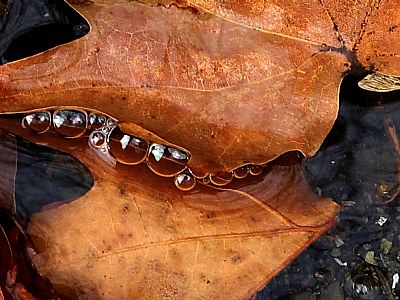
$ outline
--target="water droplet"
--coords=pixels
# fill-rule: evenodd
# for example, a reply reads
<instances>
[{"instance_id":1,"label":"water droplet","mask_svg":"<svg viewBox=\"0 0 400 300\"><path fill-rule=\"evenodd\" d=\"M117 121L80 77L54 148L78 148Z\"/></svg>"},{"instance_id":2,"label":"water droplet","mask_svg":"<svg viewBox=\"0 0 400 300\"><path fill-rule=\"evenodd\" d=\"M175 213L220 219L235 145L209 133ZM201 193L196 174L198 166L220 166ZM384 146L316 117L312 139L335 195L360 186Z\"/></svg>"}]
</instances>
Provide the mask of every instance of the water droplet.
<instances>
[{"instance_id":1,"label":"water droplet","mask_svg":"<svg viewBox=\"0 0 400 300\"><path fill-rule=\"evenodd\" d=\"M109 126L113 126L117 125L117 122L113 119L109 118L108 120L107 118L106 125Z\"/></svg>"},{"instance_id":2,"label":"water droplet","mask_svg":"<svg viewBox=\"0 0 400 300\"><path fill-rule=\"evenodd\" d=\"M53 125L56 131L62 135L69 138L74 138L82 136L85 133L87 125L87 116L86 112L74 110L58 110L53 113Z\"/></svg>"},{"instance_id":3,"label":"water droplet","mask_svg":"<svg viewBox=\"0 0 400 300\"><path fill-rule=\"evenodd\" d=\"M210 177L208 174L207 176L202 179L203 184L207 185L208 184L211 182Z\"/></svg>"},{"instance_id":4,"label":"water droplet","mask_svg":"<svg viewBox=\"0 0 400 300\"><path fill-rule=\"evenodd\" d=\"M89 129L93 130L97 130L104 126L106 122L107 118L105 115L97 113L91 113L89 116Z\"/></svg>"},{"instance_id":5,"label":"water droplet","mask_svg":"<svg viewBox=\"0 0 400 300\"><path fill-rule=\"evenodd\" d=\"M249 167L247 166L243 166L241 167L240 167L234 170L234 176L239 179L243 179L244 178L248 175L249 171Z\"/></svg>"},{"instance_id":6,"label":"water droplet","mask_svg":"<svg viewBox=\"0 0 400 300\"><path fill-rule=\"evenodd\" d=\"M174 181L177 188L183 191L188 191L192 189L193 189L196 184L196 180L194 176L187 170L183 172L177 175L176 174L175 181Z\"/></svg>"},{"instance_id":7,"label":"water droplet","mask_svg":"<svg viewBox=\"0 0 400 300\"><path fill-rule=\"evenodd\" d=\"M153 144L151 147L150 153L154 156L154 159L158 162L160 161L164 154L166 147L162 145L158 144Z\"/></svg>"},{"instance_id":8,"label":"water droplet","mask_svg":"<svg viewBox=\"0 0 400 300\"><path fill-rule=\"evenodd\" d=\"M387 296L393 296L389 285L385 277L379 269L378 267L368 264L364 264L357 267L351 271L350 275L347 279L344 286L344 290L348 296L350 296L354 299L372 299L376 300L393 299Z\"/></svg>"},{"instance_id":9,"label":"water droplet","mask_svg":"<svg viewBox=\"0 0 400 300\"><path fill-rule=\"evenodd\" d=\"M231 182L233 178L233 172L229 172L224 174L218 175L216 175L210 176L211 183L215 184L213 185L221 186L225 185Z\"/></svg>"},{"instance_id":10,"label":"water droplet","mask_svg":"<svg viewBox=\"0 0 400 300\"><path fill-rule=\"evenodd\" d=\"M94 131L90 134L89 139L90 144L96 148L100 148L104 145L106 138L103 132L99 131Z\"/></svg>"},{"instance_id":11,"label":"water droplet","mask_svg":"<svg viewBox=\"0 0 400 300\"><path fill-rule=\"evenodd\" d=\"M150 147L146 162L148 166L152 171L161 176L171 177L176 175L184 170L185 170L186 166L190 159L189 154L179 149L174 148L154 143Z\"/></svg>"},{"instance_id":12,"label":"water droplet","mask_svg":"<svg viewBox=\"0 0 400 300\"><path fill-rule=\"evenodd\" d=\"M106 135L113 130L116 126L104 126L99 129Z\"/></svg>"},{"instance_id":13,"label":"water droplet","mask_svg":"<svg viewBox=\"0 0 400 300\"><path fill-rule=\"evenodd\" d=\"M177 149L173 148L168 148L168 152L171 154L172 158L179 160L187 160L188 158L186 154L186 153L183 152Z\"/></svg>"},{"instance_id":14,"label":"water droplet","mask_svg":"<svg viewBox=\"0 0 400 300\"><path fill-rule=\"evenodd\" d=\"M119 127L114 127L111 131L107 141L109 146L109 151L112 157L113 157L119 162L125 164L131 165L135 165L143 162L146 157L146 154L148 150L148 142L139 138L132 136L128 135L121 131Z\"/></svg>"},{"instance_id":15,"label":"water droplet","mask_svg":"<svg viewBox=\"0 0 400 300\"><path fill-rule=\"evenodd\" d=\"M263 166L259 165L252 165L249 170L251 175L252 175L256 176L261 174L264 170Z\"/></svg>"},{"instance_id":16,"label":"water droplet","mask_svg":"<svg viewBox=\"0 0 400 300\"><path fill-rule=\"evenodd\" d=\"M51 124L51 116L49 112L47 111L43 111L45 112L35 112L25 116L22 120L22 124L21 122L23 128L28 128L36 132L37 133L42 133L46 131L50 128Z\"/></svg>"}]
</instances>

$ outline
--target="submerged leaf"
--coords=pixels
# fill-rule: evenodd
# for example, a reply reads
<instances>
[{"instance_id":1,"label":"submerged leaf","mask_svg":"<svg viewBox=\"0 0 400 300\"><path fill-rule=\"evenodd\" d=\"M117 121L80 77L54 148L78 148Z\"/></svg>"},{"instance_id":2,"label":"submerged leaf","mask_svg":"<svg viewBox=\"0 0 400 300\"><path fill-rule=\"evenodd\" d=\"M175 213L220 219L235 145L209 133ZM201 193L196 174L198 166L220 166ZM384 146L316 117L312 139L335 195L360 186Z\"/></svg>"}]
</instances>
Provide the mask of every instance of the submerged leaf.
<instances>
[{"instance_id":1,"label":"submerged leaf","mask_svg":"<svg viewBox=\"0 0 400 300\"><path fill-rule=\"evenodd\" d=\"M183 193L176 189L170 179L156 176L144 165L135 166L111 165L97 159L92 149L80 138L67 143L49 132L46 136L46 143L68 151L81 160L90 170L96 180L95 185L87 194L69 204L41 212L33 216L28 230L38 250L33 260L41 273L48 277L64 297L115 298L121 299L170 297L178 299L203 297L214 298L230 295L232 299L248 297L260 288L309 244L333 224L338 206L327 199L320 199L310 191L305 182L298 164L290 165L275 164L261 175L234 182L230 188L215 188L199 185L191 192ZM42 136L32 135L28 138L37 142ZM18 133L23 132L10 124L8 125Z\"/></svg>"},{"instance_id":2,"label":"submerged leaf","mask_svg":"<svg viewBox=\"0 0 400 300\"><path fill-rule=\"evenodd\" d=\"M117 171L111 168L91 165L91 171L101 179L84 197L68 205L34 215L29 231L40 250L34 262L40 270L49 277L59 290L72 297L84 294L89 298L99 297L125 299L142 298L220 298L228 294L232 299L249 297L261 287L310 243L331 225L337 206L325 199L319 199L308 190L298 166L286 167L275 166L261 181L251 183L245 188L217 190L202 187L193 193L181 193L166 180L149 173L145 167L121 168ZM89 160L80 155L87 164Z\"/></svg>"}]
</instances>

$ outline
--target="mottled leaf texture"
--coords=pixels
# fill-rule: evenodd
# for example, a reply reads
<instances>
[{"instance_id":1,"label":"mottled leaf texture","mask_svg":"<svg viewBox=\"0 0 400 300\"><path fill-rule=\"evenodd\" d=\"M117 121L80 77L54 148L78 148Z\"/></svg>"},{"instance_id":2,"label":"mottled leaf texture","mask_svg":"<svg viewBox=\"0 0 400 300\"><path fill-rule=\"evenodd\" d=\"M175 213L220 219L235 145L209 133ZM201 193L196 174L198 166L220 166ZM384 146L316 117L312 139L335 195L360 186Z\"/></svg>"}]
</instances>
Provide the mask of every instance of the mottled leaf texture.
<instances>
[{"instance_id":1,"label":"mottled leaf texture","mask_svg":"<svg viewBox=\"0 0 400 300\"><path fill-rule=\"evenodd\" d=\"M276 1L202 0L186 1L70 0L69 4L83 15L91 25L90 33L78 40L0 67L0 113L13 113L52 107L72 106L101 111L118 120L127 133L148 132L190 151L192 157L189 165L195 174L226 172L247 163L260 164L270 161L288 151L299 150L308 156L314 154L331 128L337 114L339 85L346 71L375 70L387 75L399 75L398 49L400 14L400 1L337 1L329 0ZM46 134L41 137L29 136L37 141L54 145L75 155L90 168L97 181L89 193L70 204L36 214L29 229L40 249L35 261L40 270L51 278L62 293L77 298L220 298L229 294L232 299L249 297L332 223L337 207L327 200L317 199L306 187L298 165L284 166L274 165L260 180L246 181L231 190L218 190L201 186L191 193L179 193L168 180L151 174L144 167L110 166L87 147L64 148L82 140L51 142L52 137ZM18 132L18 124L9 129Z\"/></svg>"},{"instance_id":2,"label":"mottled leaf texture","mask_svg":"<svg viewBox=\"0 0 400 300\"><path fill-rule=\"evenodd\" d=\"M39 252L32 259L41 273L49 278L62 296L67 298L98 299L219 299L227 295L232 299L245 299L253 294L308 245L333 224L338 205L327 199L321 199L312 193L305 182L298 163L291 165L283 165L278 162L266 170L264 175L237 182L228 189L216 189L200 186L194 192L183 193L176 189L170 179L154 175L144 166L113 166L93 158L94 153L86 144L85 140L79 139L66 143L60 143L60 138L49 133L46 137L46 142L72 153L88 167L96 180L94 187L85 195L69 204L41 212L33 216L28 230ZM44 136L30 136L33 141L40 141Z\"/></svg>"}]
</instances>

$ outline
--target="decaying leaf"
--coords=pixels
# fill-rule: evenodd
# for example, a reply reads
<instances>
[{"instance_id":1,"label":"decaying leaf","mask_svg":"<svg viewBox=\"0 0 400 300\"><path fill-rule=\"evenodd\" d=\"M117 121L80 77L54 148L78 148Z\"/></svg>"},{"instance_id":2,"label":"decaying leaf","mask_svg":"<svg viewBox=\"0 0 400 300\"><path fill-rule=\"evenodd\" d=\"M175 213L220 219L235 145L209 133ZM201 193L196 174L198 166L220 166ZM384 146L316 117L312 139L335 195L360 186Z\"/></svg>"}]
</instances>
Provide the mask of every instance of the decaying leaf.
<instances>
[{"instance_id":1,"label":"decaying leaf","mask_svg":"<svg viewBox=\"0 0 400 300\"><path fill-rule=\"evenodd\" d=\"M151 190L148 182L141 183L137 176L149 177L148 170L136 172L135 176L125 177L125 183L121 180L102 180L87 195L67 206L37 214L33 219L29 231L41 252L35 258L34 262L41 272L50 278L59 292L72 298L84 295L89 298L148 299L196 299L200 298L219 299L227 295L232 299L246 299L259 289L309 244L331 225L332 217L338 207L326 199L322 200L295 186L304 184L298 166L282 170L274 169L260 182L254 185L248 193L243 191L206 191L200 188L200 193L179 195L174 187L164 189L165 181L158 182ZM269 182L280 187L276 189L267 188ZM285 185L291 190L290 195L286 195ZM271 198L278 202L268 205ZM289 217L299 222L293 224Z\"/></svg>"},{"instance_id":2,"label":"decaying leaf","mask_svg":"<svg viewBox=\"0 0 400 300\"><path fill-rule=\"evenodd\" d=\"M388 92L395 91L400 89L400 77L396 76L383 75L383 74L378 73L374 73L368 75L359 82L359 86L364 89L367 90L377 92Z\"/></svg>"},{"instance_id":3,"label":"decaying leaf","mask_svg":"<svg viewBox=\"0 0 400 300\"><path fill-rule=\"evenodd\" d=\"M15 137L0 129L0 141L1 139L0 150L2 154L0 161L0 170L2 170L2 174L0 178L0 207L8 209L14 213L16 212L15 197L15 180L17 165L17 159L16 144Z\"/></svg>"},{"instance_id":4,"label":"decaying leaf","mask_svg":"<svg viewBox=\"0 0 400 300\"><path fill-rule=\"evenodd\" d=\"M49 278L63 297L76 298L80 297L114 299L157 299L161 298L188 299L202 298L215 299L228 295L233 299L243 299L252 295L309 244L332 225L339 206L327 199L320 199L310 191L305 182L298 164L286 166L278 162L259 177L252 177L237 182L229 188L198 187L194 192L183 193L176 189L168 178L153 175L145 166L113 166L93 159L93 153L84 140L78 139L60 145L60 138L49 133L46 137L46 142L64 149L76 156L86 165L97 180L93 188L81 198L69 204L34 215L30 224L29 232L39 250L33 261L40 272ZM35 141L41 140L42 136L30 136Z\"/></svg>"},{"instance_id":5,"label":"decaying leaf","mask_svg":"<svg viewBox=\"0 0 400 300\"><path fill-rule=\"evenodd\" d=\"M49 281L38 274L36 270L33 266L30 258L28 254L33 252L33 247L18 223L5 209L0 209L0 295L0 299L21 299L26 300L45 299L54 300L59 298L53 287Z\"/></svg>"}]
</instances>

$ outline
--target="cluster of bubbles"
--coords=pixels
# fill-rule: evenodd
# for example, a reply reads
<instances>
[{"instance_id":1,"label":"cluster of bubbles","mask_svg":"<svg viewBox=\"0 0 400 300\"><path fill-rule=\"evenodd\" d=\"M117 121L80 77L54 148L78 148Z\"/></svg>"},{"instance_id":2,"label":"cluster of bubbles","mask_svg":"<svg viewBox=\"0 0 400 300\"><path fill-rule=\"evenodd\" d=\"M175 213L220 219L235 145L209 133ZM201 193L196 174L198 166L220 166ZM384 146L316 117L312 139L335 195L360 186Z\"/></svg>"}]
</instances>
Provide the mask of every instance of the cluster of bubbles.
<instances>
[{"instance_id":1,"label":"cluster of bubbles","mask_svg":"<svg viewBox=\"0 0 400 300\"><path fill-rule=\"evenodd\" d=\"M38 111L30 113L24 116L22 120L22 127L27 128L37 133L44 133L53 127L55 131L67 138L77 138L83 136L86 132L90 132L89 139L89 145L114 158L117 162L127 165L136 165L144 162L155 174L165 177L174 177L174 181L177 188L184 191L188 191L194 188L198 180L205 184L212 184L216 186L223 186L229 183L235 178L241 179L246 177L248 174L255 175L261 174L264 170L264 166L252 165L248 165L240 167L231 172L220 175L214 175L210 174L202 178L197 177L188 166L190 159L190 154L184 150L150 141L126 133L121 130L116 120L100 113L94 112L89 113L83 110L75 109L63 109L51 111Z\"/></svg>"}]
</instances>

